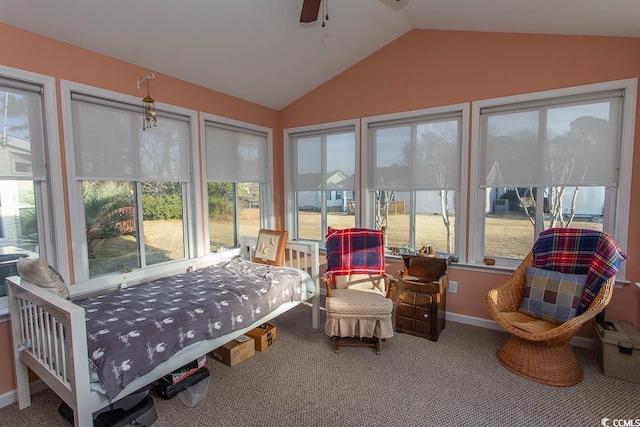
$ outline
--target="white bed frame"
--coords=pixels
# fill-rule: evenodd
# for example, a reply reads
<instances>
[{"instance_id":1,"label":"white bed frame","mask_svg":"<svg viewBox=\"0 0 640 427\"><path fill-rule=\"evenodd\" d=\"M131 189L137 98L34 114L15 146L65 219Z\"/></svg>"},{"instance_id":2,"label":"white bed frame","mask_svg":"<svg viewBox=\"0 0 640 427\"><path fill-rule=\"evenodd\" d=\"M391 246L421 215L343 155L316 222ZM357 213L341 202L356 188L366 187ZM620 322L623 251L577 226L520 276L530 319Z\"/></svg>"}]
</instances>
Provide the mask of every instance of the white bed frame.
<instances>
[{"instance_id":1,"label":"white bed frame","mask_svg":"<svg viewBox=\"0 0 640 427\"><path fill-rule=\"evenodd\" d=\"M287 303L257 322L242 329L215 339L194 344L181 351L146 375L135 380L110 402L103 394L91 390L90 383L85 317L84 309L14 275L6 280L11 318L13 347L19 410L31 405L31 394L28 373L28 367L43 380L74 412L75 427L93 426L93 413L126 396L220 346L264 322L268 321L289 310L302 302ZM318 329L319 307L319 263L317 243L286 242L284 265L307 271L315 285L315 293L309 295L312 305L312 327ZM240 253L243 258L249 259L258 239L243 237ZM192 269L200 269L219 261L220 257L208 256L194 260ZM73 297L79 292L86 293L87 288L74 292L74 286L69 286ZM229 258L238 252L229 251ZM24 346L27 341L30 345Z\"/></svg>"}]
</instances>

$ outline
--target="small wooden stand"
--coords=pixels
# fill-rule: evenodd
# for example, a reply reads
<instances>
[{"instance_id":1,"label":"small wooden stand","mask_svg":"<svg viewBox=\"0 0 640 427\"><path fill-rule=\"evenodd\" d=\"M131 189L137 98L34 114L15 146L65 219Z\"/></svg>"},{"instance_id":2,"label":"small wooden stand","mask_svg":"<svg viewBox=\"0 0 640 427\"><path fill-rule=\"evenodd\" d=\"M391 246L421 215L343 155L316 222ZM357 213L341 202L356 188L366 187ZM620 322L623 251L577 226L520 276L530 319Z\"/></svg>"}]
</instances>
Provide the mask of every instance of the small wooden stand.
<instances>
[{"instance_id":1,"label":"small wooden stand","mask_svg":"<svg viewBox=\"0 0 640 427\"><path fill-rule=\"evenodd\" d=\"M441 331L445 328L446 294L448 283L448 260L441 258L423 256L403 255L405 269L397 274L398 280L394 285L396 290L396 323L395 328L396 332L407 333L426 338L433 341L437 341Z\"/></svg>"}]
</instances>

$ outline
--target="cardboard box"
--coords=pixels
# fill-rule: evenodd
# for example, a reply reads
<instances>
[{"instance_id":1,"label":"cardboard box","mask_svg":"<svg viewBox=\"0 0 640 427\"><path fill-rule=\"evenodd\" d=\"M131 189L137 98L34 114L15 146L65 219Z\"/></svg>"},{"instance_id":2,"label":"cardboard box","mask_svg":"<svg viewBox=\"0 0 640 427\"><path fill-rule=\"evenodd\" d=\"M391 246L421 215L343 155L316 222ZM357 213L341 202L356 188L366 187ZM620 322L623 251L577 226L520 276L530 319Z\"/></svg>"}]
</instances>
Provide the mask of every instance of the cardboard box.
<instances>
[{"instance_id":1,"label":"cardboard box","mask_svg":"<svg viewBox=\"0 0 640 427\"><path fill-rule=\"evenodd\" d=\"M276 327L271 323L265 323L256 328L255 328L245 334L250 336L254 339L255 343L255 351L264 351L268 347L274 343L276 339Z\"/></svg>"},{"instance_id":2,"label":"cardboard box","mask_svg":"<svg viewBox=\"0 0 640 427\"><path fill-rule=\"evenodd\" d=\"M212 351L213 357L222 362L230 366L233 366L253 356L255 353L254 339L246 335L242 335L237 338Z\"/></svg>"},{"instance_id":3,"label":"cardboard box","mask_svg":"<svg viewBox=\"0 0 640 427\"><path fill-rule=\"evenodd\" d=\"M165 380L171 384L176 384L197 371L202 367L206 365L206 355L205 355L185 365L172 373L168 374L163 377Z\"/></svg>"},{"instance_id":4,"label":"cardboard box","mask_svg":"<svg viewBox=\"0 0 640 427\"><path fill-rule=\"evenodd\" d=\"M597 359L604 375L636 383L640 383L640 331L633 326L630 322L615 320L605 320L604 323L595 322L596 338L595 342Z\"/></svg>"}]
</instances>

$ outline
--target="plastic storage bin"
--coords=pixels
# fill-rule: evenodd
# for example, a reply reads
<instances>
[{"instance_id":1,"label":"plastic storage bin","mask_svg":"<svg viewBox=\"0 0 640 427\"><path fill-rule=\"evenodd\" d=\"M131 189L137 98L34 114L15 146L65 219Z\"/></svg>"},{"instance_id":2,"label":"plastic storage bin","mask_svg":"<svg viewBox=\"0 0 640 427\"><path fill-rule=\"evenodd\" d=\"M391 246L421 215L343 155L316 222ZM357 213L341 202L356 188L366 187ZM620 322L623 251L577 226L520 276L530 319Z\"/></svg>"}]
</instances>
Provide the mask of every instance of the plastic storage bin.
<instances>
[{"instance_id":1,"label":"plastic storage bin","mask_svg":"<svg viewBox=\"0 0 640 427\"><path fill-rule=\"evenodd\" d=\"M640 383L640 331L633 326L630 322L615 320L606 320L603 322L595 322L596 340L596 354L598 362L604 375L636 383Z\"/></svg>"}]
</instances>

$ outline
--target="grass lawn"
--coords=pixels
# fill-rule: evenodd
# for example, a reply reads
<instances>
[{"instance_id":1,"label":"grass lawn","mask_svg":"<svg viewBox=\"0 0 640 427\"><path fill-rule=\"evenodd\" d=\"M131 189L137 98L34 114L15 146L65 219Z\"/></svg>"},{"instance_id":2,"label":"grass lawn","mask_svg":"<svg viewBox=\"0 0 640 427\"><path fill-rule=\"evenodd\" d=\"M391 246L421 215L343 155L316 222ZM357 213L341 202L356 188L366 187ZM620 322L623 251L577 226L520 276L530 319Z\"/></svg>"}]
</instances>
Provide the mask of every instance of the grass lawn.
<instances>
[{"instance_id":1,"label":"grass lawn","mask_svg":"<svg viewBox=\"0 0 640 427\"><path fill-rule=\"evenodd\" d=\"M522 258L528 253L534 241L533 226L524 214L511 213L500 216L487 216L485 222L486 247L485 253L492 256ZM144 222L147 264L153 264L183 257L183 223L178 220L156 220ZM100 242L95 248L94 257L89 260L91 277L138 267L135 236L121 236ZM418 215L416 222L416 247L431 246L437 251L445 252L447 248L446 241L446 229L440 216L436 215ZM387 239L389 246L400 246L407 242L409 234L409 215L391 215L388 220ZM232 221L211 221L209 225L213 252L222 247L233 247ZM308 239L321 240L320 214L313 212L301 212L299 219L300 237ZM259 228L258 209L246 209L239 215L240 235L257 235ZM328 224L336 228L349 228L355 225L355 216L338 213L329 215ZM573 221L572 227L602 230L602 224L588 221ZM451 218L453 233L453 224L456 218Z\"/></svg>"}]
</instances>

